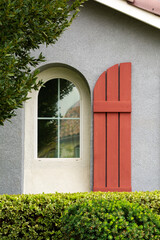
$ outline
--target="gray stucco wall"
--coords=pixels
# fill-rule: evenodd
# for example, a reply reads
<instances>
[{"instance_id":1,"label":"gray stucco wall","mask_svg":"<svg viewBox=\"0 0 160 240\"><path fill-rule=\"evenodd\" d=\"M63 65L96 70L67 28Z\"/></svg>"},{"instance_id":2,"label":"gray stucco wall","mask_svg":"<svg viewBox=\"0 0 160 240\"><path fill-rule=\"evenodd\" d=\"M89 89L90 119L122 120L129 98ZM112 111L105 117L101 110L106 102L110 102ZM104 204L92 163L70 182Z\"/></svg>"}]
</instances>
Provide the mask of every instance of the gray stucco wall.
<instances>
[{"instance_id":1,"label":"gray stucco wall","mask_svg":"<svg viewBox=\"0 0 160 240\"><path fill-rule=\"evenodd\" d=\"M24 121L23 110L18 110L17 113L17 117L12 118L12 123L6 121L4 126L0 126L0 194L17 194L22 193L23 189L23 135L23 127Z\"/></svg>"},{"instance_id":2,"label":"gray stucco wall","mask_svg":"<svg viewBox=\"0 0 160 240\"><path fill-rule=\"evenodd\" d=\"M46 57L46 64L51 63L61 63L69 65L75 68L83 74L88 82L92 93L95 84L100 74L105 70L115 64L123 62L132 62L132 187L133 191L160 189L160 94L160 34L158 30L123 14L92 1L88 1L80 13L80 17L75 20L69 29L65 32L54 46L45 47L41 45L41 50ZM1 192L14 193L20 193L23 180L22 172L23 160L22 154L23 130L22 122L23 120L21 110L17 118L14 118L12 126L9 123L4 129L0 128L0 151L1 149L0 184Z\"/></svg>"}]
</instances>

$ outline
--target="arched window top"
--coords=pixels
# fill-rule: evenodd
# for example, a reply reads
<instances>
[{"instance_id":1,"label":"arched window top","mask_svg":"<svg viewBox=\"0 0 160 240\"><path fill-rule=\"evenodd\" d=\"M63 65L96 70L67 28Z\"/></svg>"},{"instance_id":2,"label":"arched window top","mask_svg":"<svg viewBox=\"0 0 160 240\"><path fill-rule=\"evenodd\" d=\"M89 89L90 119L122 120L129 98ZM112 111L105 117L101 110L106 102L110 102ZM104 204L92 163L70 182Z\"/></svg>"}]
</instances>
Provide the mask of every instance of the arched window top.
<instances>
[{"instance_id":1,"label":"arched window top","mask_svg":"<svg viewBox=\"0 0 160 240\"><path fill-rule=\"evenodd\" d=\"M71 82L65 79L59 78L55 78L57 79L52 79L46 82L39 92L38 99L38 158L75 158L80 157L80 96L79 92L75 85Z\"/></svg>"},{"instance_id":2,"label":"arched window top","mask_svg":"<svg viewBox=\"0 0 160 240\"><path fill-rule=\"evenodd\" d=\"M75 85L71 82L65 79L57 78L58 79L53 79L46 82L42 88L40 89L38 97L38 117L58 117L56 116L68 118L71 117L79 117L80 115L80 111L79 105L80 97L79 92Z\"/></svg>"}]
</instances>

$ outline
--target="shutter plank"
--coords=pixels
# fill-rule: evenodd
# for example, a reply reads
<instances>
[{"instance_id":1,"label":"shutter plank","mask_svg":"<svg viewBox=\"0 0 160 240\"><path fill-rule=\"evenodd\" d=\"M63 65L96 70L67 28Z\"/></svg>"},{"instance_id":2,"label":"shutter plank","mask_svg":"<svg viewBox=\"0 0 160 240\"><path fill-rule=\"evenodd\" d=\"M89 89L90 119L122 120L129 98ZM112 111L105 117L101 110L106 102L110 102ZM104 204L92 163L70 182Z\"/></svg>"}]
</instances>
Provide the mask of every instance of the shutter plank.
<instances>
[{"instance_id":1,"label":"shutter plank","mask_svg":"<svg viewBox=\"0 0 160 240\"><path fill-rule=\"evenodd\" d=\"M118 113L107 113L107 188L118 187ZM114 101L118 100L118 65L115 65L107 70L107 101Z\"/></svg>"},{"instance_id":2,"label":"shutter plank","mask_svg":"<svg viewBox=\"0 0 160 240\"><path fill-rule=\"evenodd\" d=\"M126 188L126 187L130 188L130 192L131 190L131 114L129 113L120 113L120 187L122 188ZM126 101L131 102L131 63L124 63L120 64L120 101Z\"/></svg>"},{"instance_id":3,"label":"shutter plank","mask_svg":"<svg viewBox=\"0 0 160 240\"><path fill-rule=\"evenodd\" d=\"M105 183L106 181L105 177L106 173L106 130L105 132L106 126L106 114L104 113L95 113L94 116L94 188L96 188L105 187ZM105 73L106 75L105 71L99 78L94 89L94 101L106 100L105 99L105 94L106 96L105 89Z\"/></svg>"}]
</instances>

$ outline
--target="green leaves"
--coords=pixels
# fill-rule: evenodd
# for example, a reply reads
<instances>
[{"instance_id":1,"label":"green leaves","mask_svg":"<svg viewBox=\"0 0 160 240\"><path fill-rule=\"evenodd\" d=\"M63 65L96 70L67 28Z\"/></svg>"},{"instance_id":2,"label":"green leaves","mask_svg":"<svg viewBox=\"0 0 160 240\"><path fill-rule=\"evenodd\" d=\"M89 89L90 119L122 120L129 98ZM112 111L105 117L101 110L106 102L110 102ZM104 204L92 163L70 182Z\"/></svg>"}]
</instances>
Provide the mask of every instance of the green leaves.
<instances>
[{"instance_id":1,"label":"green leaves","mask_svg":"<svg viewBox=\"0 0 160 240\"><path fill-rule=\"evenodd\" d=\"M153 192L143 192L121 193L104 193L98 192L94 193L56 194L22 195L0 195L0 239L14 240L15 239L45 239L78 240L82 239L89 240L103 240L112 239L116 240L129 239L149 239L147 240L155 239L159 240L160 232L160 191Z\"/></svg>"},{"instance_id":2,"label":"green leaves","mask_svg":"<svg viewBox=\"0 0 160 240\"><path fill-rule=\"evenodd\" d=\"M44 61L44 57L40 53L39 57L30 57L30 51L32 50L39 49L40 44L54 44L58 39L64 30L69 27L72 21L78 13L80 7L86 0L73 0L71 5L69 0L11 0L1 0L0 4L0 71L0 125L4 125L4 120L10 118L15 115L15 109L23 106L23 102L27 100L27 94L33 89L37 90L42 83L37 81L37 72L32 75L30 68L31 66L36 68L38 64Z\"/></svg>"},{"instance_id":3,"label":"green leaves","mask_svg":"<svg viewBox=\"0 0 160 240\"><path fill-rule=\"evenodd\" d=\"M62 232L65 236L64 239L68 240L72 238L81 240L86 239L86 240L95 239L134 239L157 239L160 235L160 230L159 225L157 221L160 221L160 216L153 213L149 208L143 207L136 203L130 203L125 200L114 201L116 200L108 200L97 197L96 199L92 198L92 203L83 199L75 203L67 208L62 217Z\"/></svg>"}]
</instances>

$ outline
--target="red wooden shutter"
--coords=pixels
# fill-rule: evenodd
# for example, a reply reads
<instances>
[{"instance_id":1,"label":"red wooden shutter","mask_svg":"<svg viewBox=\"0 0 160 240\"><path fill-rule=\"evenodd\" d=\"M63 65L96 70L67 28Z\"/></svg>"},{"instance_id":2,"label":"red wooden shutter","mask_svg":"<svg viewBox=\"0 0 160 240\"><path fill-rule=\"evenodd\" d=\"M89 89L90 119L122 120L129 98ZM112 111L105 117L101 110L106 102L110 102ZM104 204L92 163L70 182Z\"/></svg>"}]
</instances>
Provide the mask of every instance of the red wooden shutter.
<instances>
[{"instance_id":1,"label":"red wooden shutter","mask_svg":"<svg viewBox=\"0 0 160 240\"><path fill-rule=\"evenodd\" d=\"M110 68L101 75L98 80L95 86L94 91L94 184L93 191L131 191L131 63L121 63L120 66L116 65Z\"/></svg>"}]
</instances>

